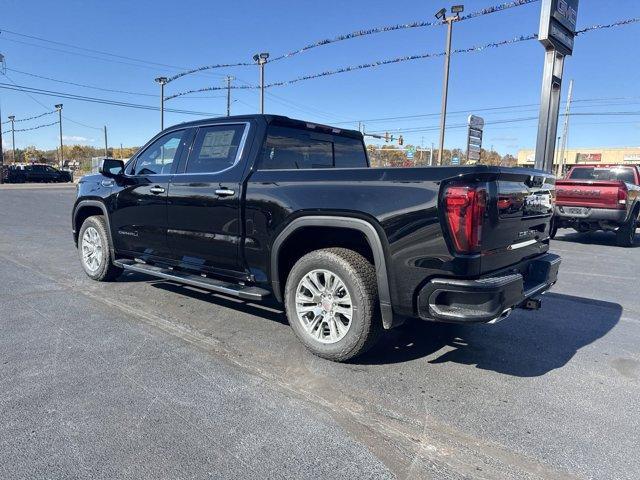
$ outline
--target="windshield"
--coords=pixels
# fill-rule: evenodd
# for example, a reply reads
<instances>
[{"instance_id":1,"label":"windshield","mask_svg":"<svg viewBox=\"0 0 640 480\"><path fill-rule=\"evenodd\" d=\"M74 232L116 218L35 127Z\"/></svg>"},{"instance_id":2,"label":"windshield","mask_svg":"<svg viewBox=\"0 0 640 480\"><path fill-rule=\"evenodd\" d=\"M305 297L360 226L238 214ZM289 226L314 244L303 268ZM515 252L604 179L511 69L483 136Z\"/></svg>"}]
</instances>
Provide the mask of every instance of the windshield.
<instances>
[{"instance_id":1,"label":"windshield","mask_svg":"<svg viewBox=\"0 0 640 480\"><path fill-rule=\"evenodd\" d=\"M571 179L588 180L623 181L629 183L635 183L634 173L632 168L626 167L601 168L591 167L582 167L580 168L574 168L569 177Z\"/></svg>"}]
</instances>

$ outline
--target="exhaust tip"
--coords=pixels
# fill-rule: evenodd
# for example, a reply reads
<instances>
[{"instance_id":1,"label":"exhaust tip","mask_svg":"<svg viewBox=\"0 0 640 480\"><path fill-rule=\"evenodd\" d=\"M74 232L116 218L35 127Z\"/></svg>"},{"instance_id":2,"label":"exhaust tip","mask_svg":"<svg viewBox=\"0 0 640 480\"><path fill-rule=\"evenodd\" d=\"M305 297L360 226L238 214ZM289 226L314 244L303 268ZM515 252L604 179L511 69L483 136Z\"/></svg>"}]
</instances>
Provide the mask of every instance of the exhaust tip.
<instances>
[{"instance_id":1,"label":"exhaust tip","mask_svg":"<svg viewBox=\"0 0 640 480\"><path fill-rule=\"evenodd\" d=\"M538 310L540 309L542 304L542 300L538 298L531 298L526 300L522 306L523 309L530 310Z\"/></svg>"}]
</instances>

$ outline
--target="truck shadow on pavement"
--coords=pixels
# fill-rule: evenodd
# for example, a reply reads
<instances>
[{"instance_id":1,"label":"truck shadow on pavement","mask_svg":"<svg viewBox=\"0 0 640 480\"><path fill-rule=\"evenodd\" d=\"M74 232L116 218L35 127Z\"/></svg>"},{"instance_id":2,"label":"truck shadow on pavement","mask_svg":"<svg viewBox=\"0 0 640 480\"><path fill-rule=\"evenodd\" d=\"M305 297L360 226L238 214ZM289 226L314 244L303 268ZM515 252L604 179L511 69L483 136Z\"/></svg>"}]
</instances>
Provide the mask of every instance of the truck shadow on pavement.
<instances>
[{"instance_id":1,"label":"truck shadow on pavement","mask_svg":"<svg viewBox=\"0 0 640 480\"><path fill-rule=\"evenodd\" d=\"M388 332L376 348L353 362L361 364L380 364L399 363L426 357L431 365L451 362L474 366L481 369L518 377L531 377L540 376L565 365L582 348L605 336L618 322L622 313L622 307L615 303L600 301L560 294L549 293L544 296L543 308L536 312L517 310L510 317L495 325L462 325L433 323L419 320L410 320L403 326Z\"/></svg>"},{"instance_id":2,"label":"truck shadow on pavement","mask_svg":"<svg viewBox=\"0 0 640 480\"><path fill-rule=\"evenodd\" d=\"M602 231L582 233L576 232L571 229L559 230L558 235L552 241L577 243L587 245L596 245L617 247L616 240L616 236L614 232L606 232ZM630 248L636 248L640 247L640 241L638 238L638 234L636 231L636 238L634 246Z\"/></svg>"},{"instance_id":3,"label":"truck shadow on pavement","mask_svg":"<svg viewBox=\"0 0 640 480\"><path fill-rule=\"evenodd\" d=\"M543 298L543 308L537 311L516 310L510 317L495 325L476 324L466 325L446 324L410 319L402 326L385 332L378 344L367 353L349 362L354 365L373 365L394 364L423 359L430 364L457 363L512 376L525 377L540 376L566 365L580 349L602 338L618 323L623 310L620 304L555 293L547 293ZM154 280L150 283L153 287L256 316L282 324L289 324L281 306L274 302L254 303L161 280ZM135 274L126 281L148 281L148 276Z\"/></svg>"}]
</instances>

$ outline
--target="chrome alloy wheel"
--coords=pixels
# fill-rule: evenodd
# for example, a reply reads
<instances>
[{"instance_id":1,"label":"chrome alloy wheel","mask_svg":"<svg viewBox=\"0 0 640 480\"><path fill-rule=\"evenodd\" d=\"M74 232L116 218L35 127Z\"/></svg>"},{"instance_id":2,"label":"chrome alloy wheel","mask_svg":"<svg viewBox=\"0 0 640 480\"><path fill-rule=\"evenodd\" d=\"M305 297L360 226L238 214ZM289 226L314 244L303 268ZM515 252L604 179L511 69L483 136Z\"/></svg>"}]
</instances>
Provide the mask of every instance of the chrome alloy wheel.
<instances>
[{"instance_id":1,"label":"chrome alloy wheel","mask_svg":"<svg viewBox=\"0 0 640 480\"><path fill-rule=\"evenodd\" d=\"M339 342L346 335L350 328L353 314L353 304L349 293L344 283L335 273L322 269L318 269L307 273L298 284L295 300L297 316L307 334L316 341L328 344Z\"/></svg>"},{"instance_id":2,"label":"chrome alloy wheel","mask_svg":"<svg viewBox=\"0 0 640 480\"><path fill-rule=\"evenodd\" d=\"M102 240L96 228L89 226L84 232L81 244L83 262L87 269L92 272L96 272L102 264L103 260L103 249Z\"/></svg>"}]
</instances>

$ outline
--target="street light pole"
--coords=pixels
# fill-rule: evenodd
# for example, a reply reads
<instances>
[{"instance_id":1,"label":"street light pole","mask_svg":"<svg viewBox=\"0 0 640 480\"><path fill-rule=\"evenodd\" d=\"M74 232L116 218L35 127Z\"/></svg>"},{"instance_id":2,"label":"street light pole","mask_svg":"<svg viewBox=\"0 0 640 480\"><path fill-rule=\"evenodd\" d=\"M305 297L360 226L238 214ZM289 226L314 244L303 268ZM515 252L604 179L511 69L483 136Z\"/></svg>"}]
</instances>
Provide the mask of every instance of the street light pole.
<instances>
[{"instance_id":1,"label":"street light pole","mask_svg":"<svg viewBox=\"0 0 640 480\"><path fill-rule=\"evenodd\" d=\"M14 129L15 115L11 115L7 118L9 119L11 123L12 139L12 160L15 165L16 162L15 155L15 127Z\"/></svg>"},{"instance_id":2,"label":"street light pole","mask_svg":"<svg viewBox=\"0 0 640 480\"><path fill-rule=\"evenodd\" d=\"M105 158L108 157L108 149L107 132L107 128L105 124L104 129L104 146L105 144L104 154Z\"/></svg>"},{"instance_id":3,"label":"street light pole","mask_svg":"<svg viewBox=\"0 0 640 480\"><path fill-rule=\"evenodd\" d=\"M164 128L164 86L168 81L167 77L157 77L154 81L160 84L160 116L161 132Z\"/></svg>"},{"instance_id":4,"label":"street light pole","mask_svg":"<svg viewBox=\"0 0 640 480\"><path fill-rule=\"evenodd\" d=\"M264 92L265 86L264 65L266 64L269 57L269 53L263 52L264 53L255 54L252 59L259 65L260 69L260 113L264 115Z\"/></svg>"},{"instance_id":5,"label":"street light pole","mask_svg":"<svg viewBox=\"0 0 640 480\"><path fill-rule=\"evenodd\" d=\"M559 164L557 172L557 176L560 177L563 175L565 162L565 151L567 143L567 139L569 123L571 102L572 100L573 83L573 79L571 79L569 84L565 115L561 146L560 151L560 155Z\"/></svg>"},{"instance_id":6,"label":"street light pole","mask_svg":"<svg viewBox=\"0 0 640 480\"><path fill-rule=\"evenodd\" d=\"M459 19L459 15L465 8L461 5L457 5L450 8L453 15L446 17L446 9L443 8L436 13L436 17L447 24L447 33L445 57L443 88L440 125L439 148L438 164L443 165L444 144L448 93L448 89L450 65L450 58L452 38L452 33L453 23Z\"/></svg>"},{"instance_id":7,"label":"street light pole","mask_svg":"<svg viewBox=\"0 0 640 480\"><path fill-rule=\"evenodd\" d=\"M59 130L60 152L60 163L59 165L62 169L64 160L63 159L63 143L62 122L62 112L63 104L56 104L55 107L57 110L59 114Z\"/></svg>"}]
</instances>

